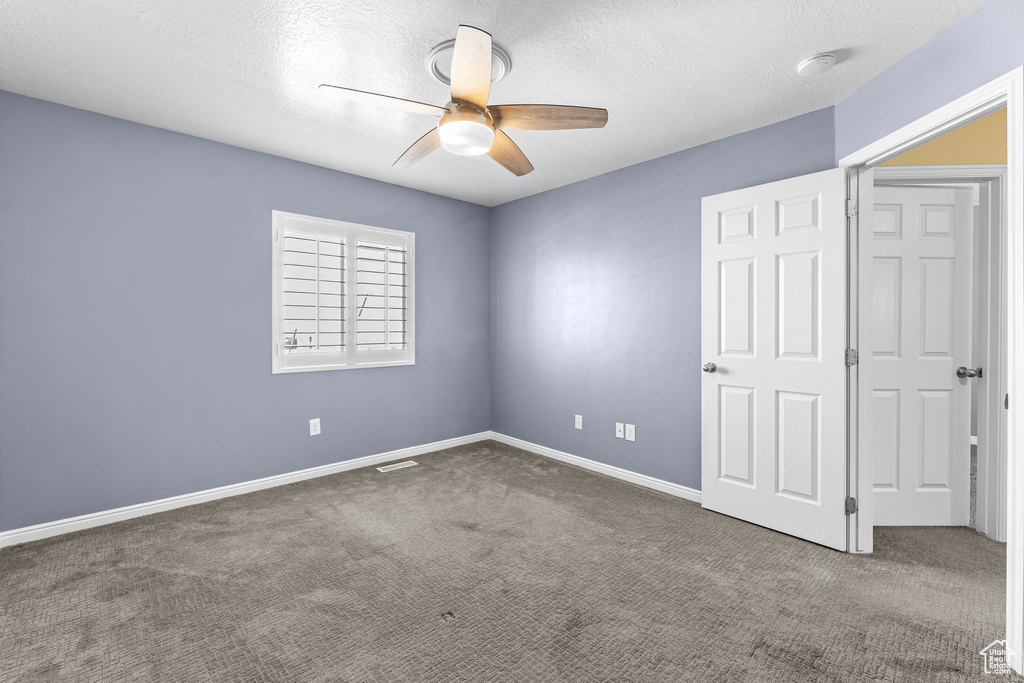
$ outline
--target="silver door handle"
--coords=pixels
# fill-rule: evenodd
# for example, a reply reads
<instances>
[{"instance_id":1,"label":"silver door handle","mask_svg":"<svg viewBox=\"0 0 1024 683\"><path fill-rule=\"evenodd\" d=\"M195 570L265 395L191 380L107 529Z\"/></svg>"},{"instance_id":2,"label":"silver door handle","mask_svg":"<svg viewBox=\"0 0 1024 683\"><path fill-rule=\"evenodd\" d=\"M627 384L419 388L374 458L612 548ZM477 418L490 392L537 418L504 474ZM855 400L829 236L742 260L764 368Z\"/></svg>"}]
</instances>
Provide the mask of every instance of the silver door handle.
<instances>
[{"instance_id":1,"label":"silver door handle","mask_svg":"<svg viewBox=\"0 0 1024 683\"><path fill-rule=\"evenodd\" d=\"M959 378L983 378L983 371L981 367L975 368L968 368L964 366L961 366L956 369L956 376Z\"/></svg>"},{"instance_id":2,"label":"silver door handle","mask_svg":"<svg viewBox=\"0 0 1024 683\"><path fill-rule=\"evenodd\" d=\"M707 373L715 373L717 369L716 364L712 362L708 362L702 366L702 370Z\"/></svg>"}]
</instances>

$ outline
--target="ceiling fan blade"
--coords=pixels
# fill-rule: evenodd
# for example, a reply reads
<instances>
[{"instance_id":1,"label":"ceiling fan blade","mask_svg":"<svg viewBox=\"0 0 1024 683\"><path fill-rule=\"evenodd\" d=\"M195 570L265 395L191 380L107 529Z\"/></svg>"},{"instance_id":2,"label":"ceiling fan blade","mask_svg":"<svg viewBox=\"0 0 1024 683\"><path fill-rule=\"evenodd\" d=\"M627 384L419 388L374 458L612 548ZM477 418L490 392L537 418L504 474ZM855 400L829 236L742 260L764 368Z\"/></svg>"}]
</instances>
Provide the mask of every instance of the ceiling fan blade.
<instances>
[{"instance_id":1,"label":"ceiling fan blade","mask_svg":"<svg viewBox=\"0 0 1024 683\"><path fill-rule=\"evenodd\" d=\"M329 93L347 100L377 106L383 106L419 114L438 116L447 112L447 108L394 97L327 84L318 85L318 91L322 93Z\"/></svg>"},{"instance_id":2,"label":"ceiling fan blade","mask_svg":"<svg viewBox=\"0 0 1024 683\"><path fill-rule=\"evenodd\" d=\"M488 154L493 159L517 176L523 176L534 170L533 165L514 142L502 130L496 130L493 144Z\"/></svg>"},{"instance_id":3,"label":"ceiling fan blade","mask_svg":"<svg viewBox=\"0 0 1024 683\"><path fill-rule=\"evenodd\" d=\"M451 100L458 104L468 104L483 109L487 103L491 81L492 49L490 34L471 26L459 25L451 65Z\"/></svg>"},{"instance_id":4,"label":"ceiling fan blade","mask_svg":"<svg viewBox=\"0 0 1024 683\"><path fill-rule=\"evenodd\" d=\"M533 104L494 105L487 110L492 116L494 128L502 128L510 130L546 130L600 128L605 126L608 116L607 109L570 106Z\"/></svg>"},{"instance_id":5,"label":"ceiling fan blade","mask_svg":"<svg viewBox=\"0 0 1024 683\"><path fill-rule=\"evenodd\" d=\"M440 147L440 138L437 128L433 128L414 143L394 162L393 166L397 168L407 168L428 155Z\"/></svg>"}]
</instances>

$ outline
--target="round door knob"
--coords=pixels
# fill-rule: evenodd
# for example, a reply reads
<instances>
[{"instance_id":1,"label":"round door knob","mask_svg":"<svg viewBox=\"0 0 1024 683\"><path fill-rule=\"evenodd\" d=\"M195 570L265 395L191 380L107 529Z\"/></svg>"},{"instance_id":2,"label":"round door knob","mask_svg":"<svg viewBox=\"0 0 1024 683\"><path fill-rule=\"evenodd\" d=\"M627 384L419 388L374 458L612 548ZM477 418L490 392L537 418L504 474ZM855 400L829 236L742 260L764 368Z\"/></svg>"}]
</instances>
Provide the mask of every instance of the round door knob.
<instances>
[{"instance_id":1,"label":"round door knob","mask_svg":"<svg viewBox=\"0 0 1024 683\"><path fill-rule=\"evenodd\" d=\"M966 378L981 378L983 375L982 368L978 368L974 369L961 366L956 369L956 376L961 379Z\"/></svg>"},{"instance_id":2,"label":"round door knob","mask_svg":"<svg viewBox=\"0 0 1024 683\"><path fill-rule=\"evenodd\" d=\"M715 373L717 369L716 363L709 362L704 364L702 368L704 372L709 373Z\"/></svg>"}]
</instances>

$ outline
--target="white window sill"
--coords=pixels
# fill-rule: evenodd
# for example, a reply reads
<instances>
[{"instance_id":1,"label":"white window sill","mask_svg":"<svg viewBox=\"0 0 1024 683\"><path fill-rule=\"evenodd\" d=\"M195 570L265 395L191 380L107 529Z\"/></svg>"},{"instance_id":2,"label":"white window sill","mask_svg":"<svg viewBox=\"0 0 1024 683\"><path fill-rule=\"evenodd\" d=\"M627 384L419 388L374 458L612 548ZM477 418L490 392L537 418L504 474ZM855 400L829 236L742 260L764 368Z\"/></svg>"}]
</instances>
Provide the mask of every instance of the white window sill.
<instances>
[{"instance_id":1,"label":"white window sill","mask_svg":"<svg viewBox=\"0 0 1024 683\"><path fill-rule=\"evenodd\" d=\"M276 368L272 368L272 374L287 374L308 372L374 368L404 366L410 366L415 365L415 360L402 360L400 361L390 361L366 363L311 366L303 366Z\"/></svg>"}]
</instances>

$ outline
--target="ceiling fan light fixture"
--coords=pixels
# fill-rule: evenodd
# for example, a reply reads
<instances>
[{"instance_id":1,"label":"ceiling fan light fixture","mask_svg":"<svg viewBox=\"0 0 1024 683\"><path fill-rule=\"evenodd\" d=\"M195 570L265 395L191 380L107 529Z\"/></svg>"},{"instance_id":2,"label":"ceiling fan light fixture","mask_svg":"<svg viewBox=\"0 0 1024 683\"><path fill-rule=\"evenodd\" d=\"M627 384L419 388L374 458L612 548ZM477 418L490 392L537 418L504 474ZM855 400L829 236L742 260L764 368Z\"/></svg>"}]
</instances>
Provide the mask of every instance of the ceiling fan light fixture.
<instances>
[{"instance_id":1,"label":"ceiling fan light fixture","mask_svg":"<svg viewBox=\"0 0 1024 683\"><path fill-rule=\"evenodd\" d=\"M467 25L459 25L454 43L440 45L432 54L430 69L446 67L450 84L451 101L443 107L324 83L317 89L353 101L387 106L419 114L440 116L435 127L431 128L406 149L393 164L393 168L408 168L440 148L460 156L488 155L497 163L516 176L523 176L535 170L531 162L505 131L510 130L560 130L605 127L608 111L599 108L556 105L520 104L488 106L491 84L511 67L506 54L494 45L489 32ZM441 52L445 52L447 62L439 67Z\"/></svg>"},{"instance_id":2,"label":"ceiling fan light fixture","mask_svg":"<svg viewBox=\"0 0 1024 683\"><path fill-rule=\"evenodd\" d=\"M442 148L451 153L463 156L474 156L486 154L490 150L493 143L495 134L494 129L483 124L471 121L453 121L439 126L439 132Z\"/></svg>"},{"instance_id":3,"label":"ceiling fan light fixture","mask_svg":"<svg viewBox=\"0 0 1024 683\"><path fill-rule=\"evenodd\" d=\"M486 154L492 147L495 136L495 131L488 116L484 113L468 107L453 105L450 111L442 116L438 124L438 132L442 148L451 153L462 156L474 156Z\"/></svg>"}]
</instances>

